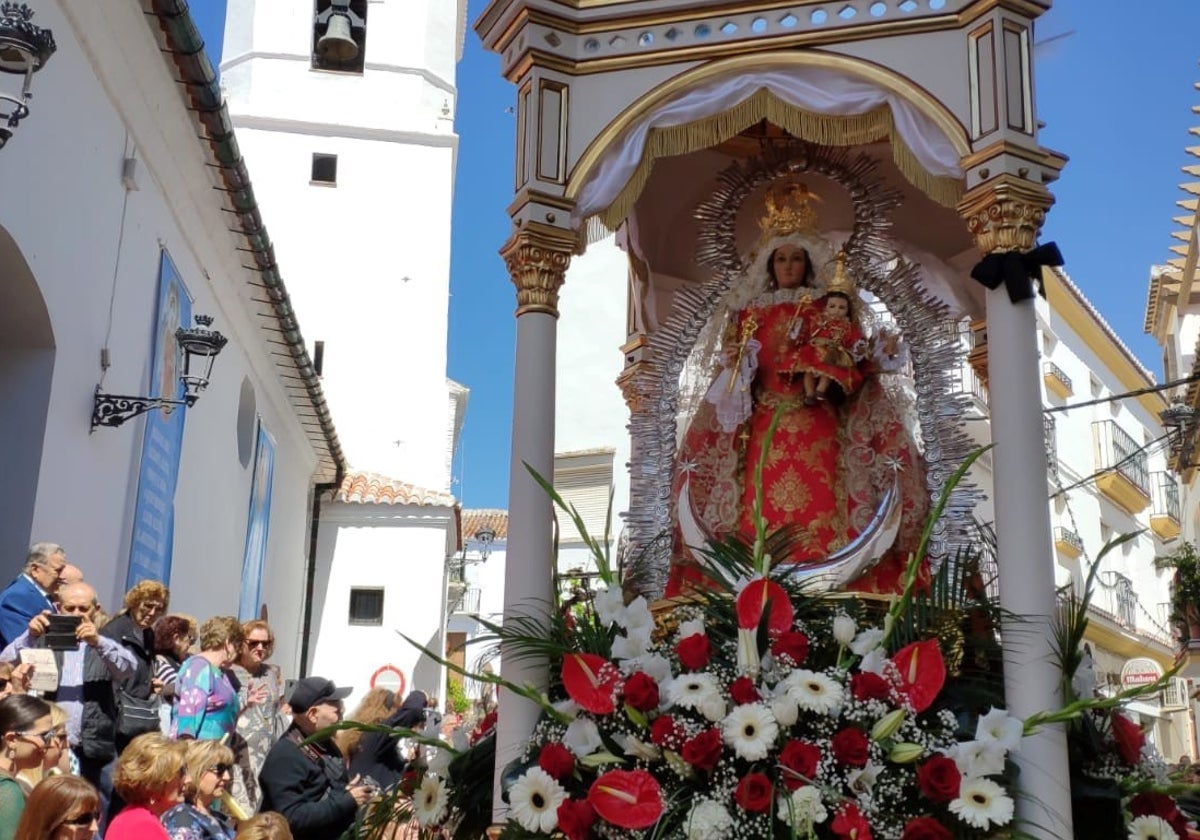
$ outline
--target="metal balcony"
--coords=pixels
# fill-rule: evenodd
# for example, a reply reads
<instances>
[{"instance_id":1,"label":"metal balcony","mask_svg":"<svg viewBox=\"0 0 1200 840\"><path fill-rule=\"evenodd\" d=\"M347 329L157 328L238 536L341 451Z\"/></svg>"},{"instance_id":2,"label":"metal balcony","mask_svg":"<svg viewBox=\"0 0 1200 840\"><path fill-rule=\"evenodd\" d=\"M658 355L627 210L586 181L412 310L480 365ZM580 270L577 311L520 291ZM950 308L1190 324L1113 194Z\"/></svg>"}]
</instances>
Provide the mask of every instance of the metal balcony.
<instances>
[{"instance_id":1,"label":"metal balcony","mask_svg":"<svg viewBox=\"0 0 1200 840\"><path fill-rule=\"evenodd\" d=\"M1151 477L1152 504L1150 521L1152 530L1162 541L1171 541L1181 534L1181 510L1178 484L1173 474L1166 472L1154 472Z\"/></svg>"},{"instance_id":2,"label":"metal balcony","mask_svg":"<svg viewBox=\"0 0 1200 840\"><path fill-rule=\"evenodd\" d=\"M1093 422L1097 471L1105 471L1096 480L1096 487L1110 499L1131 514L1139 513L1149 505L1151 500L1147 458L1143 447L1139 446L1132 436L1111 420Z\"/></svg>"}]
</instances>

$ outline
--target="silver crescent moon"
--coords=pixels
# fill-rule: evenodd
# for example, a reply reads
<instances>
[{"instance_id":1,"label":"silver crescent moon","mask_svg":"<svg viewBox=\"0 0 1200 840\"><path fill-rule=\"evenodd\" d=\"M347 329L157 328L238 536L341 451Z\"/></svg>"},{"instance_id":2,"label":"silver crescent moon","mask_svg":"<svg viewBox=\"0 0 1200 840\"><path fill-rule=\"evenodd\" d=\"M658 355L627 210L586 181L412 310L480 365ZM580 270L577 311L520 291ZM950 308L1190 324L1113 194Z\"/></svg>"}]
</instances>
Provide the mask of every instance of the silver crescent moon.
<instances>
[{"instance_id":1,"label":"silver crescent moon","mask_svg":"<svg viewBox=\"0 0 1200 840\"><path fill-rule=\"evenodd\" d=\"M893 545L900 529L902 513L899 469L893 468L890 482L866 527L847 545L820 561L793 564L788 576L816 594L843 588L869 571L877 564L883 553ZM706 565L704 559L693 554L692 546L709 543L712 539L695 513L690 496L690 475L685 475L678 499L677 514L682 541L683 552L699 565Z\"/></svg>"}]
</instances>

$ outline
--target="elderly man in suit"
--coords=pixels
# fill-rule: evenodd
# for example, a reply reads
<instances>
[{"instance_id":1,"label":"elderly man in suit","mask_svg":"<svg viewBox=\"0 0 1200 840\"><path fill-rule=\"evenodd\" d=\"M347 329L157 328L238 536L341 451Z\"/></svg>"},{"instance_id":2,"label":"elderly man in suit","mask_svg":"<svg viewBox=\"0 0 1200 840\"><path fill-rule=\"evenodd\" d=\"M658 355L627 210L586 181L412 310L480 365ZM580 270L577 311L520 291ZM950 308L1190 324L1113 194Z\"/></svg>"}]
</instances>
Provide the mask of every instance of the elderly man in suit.
<instances>
[{"instance_id":1,"label":"elderly man in suit","mask_svg":"<svg viewBox=\"0 0 1200 840\"><path fill-rule=\"evenodd\" d=\"M64 570L67 564L65 549L54 543L40 542L30 547L24 571L0 593L0 648L9 644L26 630L32 618L46 610L57 611L53 599L61 583Z\"/></svg>"}]
</instances>

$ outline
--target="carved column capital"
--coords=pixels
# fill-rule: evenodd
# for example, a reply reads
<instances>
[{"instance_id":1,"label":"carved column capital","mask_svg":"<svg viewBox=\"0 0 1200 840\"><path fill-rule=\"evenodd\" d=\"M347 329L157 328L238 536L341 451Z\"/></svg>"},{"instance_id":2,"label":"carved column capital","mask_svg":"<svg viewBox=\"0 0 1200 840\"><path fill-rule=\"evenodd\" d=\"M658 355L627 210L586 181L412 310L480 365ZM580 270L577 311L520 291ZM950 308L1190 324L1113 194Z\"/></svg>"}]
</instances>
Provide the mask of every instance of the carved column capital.
<instances>
[{"instance_id":1,"label":"carved column capital","mask_svg":"<svg viewBox=\"0 0 1200 840\"><path fill-rule=\"evenodd\" d=\"M564 280L577 239L574 232L535 223L528 223L518 229L500 251L517 293L516 317L532 312L539 312L558 317L558 292Z\"/></svg>"},{"instance_id":2,"label":"carved column capital","mask_svg":"<svg viewBox=\"0 0 1200 840\"><path fill-rule=\"evenodd\" d=\"M983 254L1029 251L1034 248L1048 209L1053 204L1054 198L1045 187L1006 175L1000 175L970 190L957 205L958 212L963 217L979 251Z\"/></svg>"}]
</instances>

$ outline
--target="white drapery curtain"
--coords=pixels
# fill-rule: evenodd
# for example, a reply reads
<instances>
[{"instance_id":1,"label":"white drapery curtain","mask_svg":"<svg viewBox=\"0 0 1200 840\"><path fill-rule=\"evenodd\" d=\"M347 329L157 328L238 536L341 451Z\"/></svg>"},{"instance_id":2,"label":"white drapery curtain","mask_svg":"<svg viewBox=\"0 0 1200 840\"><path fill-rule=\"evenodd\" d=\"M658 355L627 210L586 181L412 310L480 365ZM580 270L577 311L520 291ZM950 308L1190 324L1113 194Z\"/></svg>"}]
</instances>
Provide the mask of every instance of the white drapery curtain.
<instances>
[{"instance_id":1,"label":"white drapery curtain","mask_svg":"<svg viewBox=\"0 0 1200 840\"><path fill-rule=\"evenodd\" d=\"M952 142L931 119L903 98L864 79L825 68L811 67L764 68L712 79L657 107L627 130L614 147L607 150L579 194L572 220L575 225L607 210L622 193L642 165L651 130L679 127L728 112L765 90L791 107L826 117L853 117L868 114L886 104L896 133L918 166L933 179L961 179L960 157ZM730 137L745 127L725 126ZM750 118L747 125L757 120Z\"/></svg>"}]
</instances>

